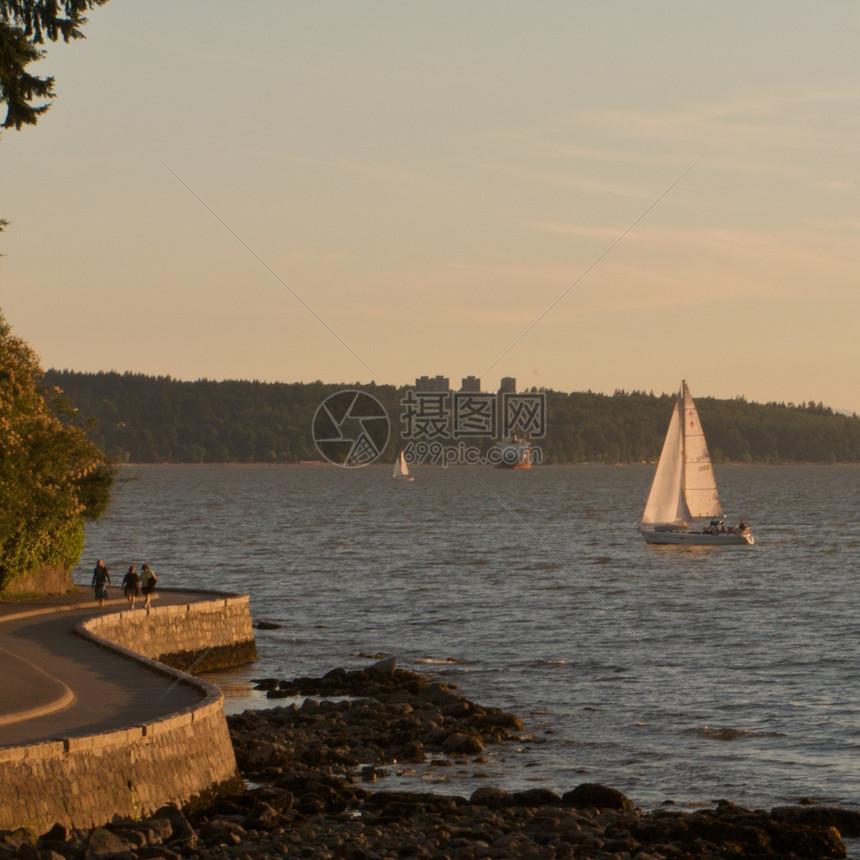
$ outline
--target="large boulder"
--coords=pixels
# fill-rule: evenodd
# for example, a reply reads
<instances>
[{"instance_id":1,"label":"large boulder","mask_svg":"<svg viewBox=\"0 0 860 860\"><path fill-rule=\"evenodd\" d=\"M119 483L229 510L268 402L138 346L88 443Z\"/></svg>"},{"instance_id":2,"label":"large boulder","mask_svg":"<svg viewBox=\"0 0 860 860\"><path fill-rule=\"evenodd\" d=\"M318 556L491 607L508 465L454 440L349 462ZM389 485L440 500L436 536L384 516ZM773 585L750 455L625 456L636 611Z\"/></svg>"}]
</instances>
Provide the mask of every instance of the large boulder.
<instances>
[{"instance_id":1,"label":"large boulder","mask_svg":"<svg viewBox=\"0 0 860 860\"><path fill-rule=\"evenodd\" d=\"M590 808L624 810L633 808L634 804L624 794L617 790L597 783L585 783L562 795L562 802L566 805L581 808Z\"/></svg>"},{"instance_id":2,"label":"large boulder","mask_svg":"<svg viewBox=\"0 0 860 860\"><path fill-rule=\"evenodd\" d=\"M470 802L474 805L484 806L492 808L502 808L510 805L510 793L503 789L491 786L482 786L475 790L470 798Z\"/></svg>"},{"instance_id":3,"label":"large boulder","mask_svg":"<svg viewBox=\"0 0 860 860\"><path fill-rule=\"evenodd\" d=\"M778 820L806 825L814 825L822 827L835 827L843 836L852 837L860 836L860 812L843 808L809 805L805 806L777 807L771 811L772 817Z\"/></svg>"},{"instance_id":4,"label":"large boulder","mask_svg":"<svg viewBox=\"0 0 860 860\"><path fill-rule=\"evenodd\" d=\"M380 660L370 666L370 671L373 672L384 675L389 675L393 674L396 668L396 657L389 657Z\"/></svg>"},{"instance_id":5,"label":"large boulder","mask_svg":"<svg viewBox=\"0 0 860 860\"><path fill-rule=\"evenodd\" d=\"M102 827L97 827L90 833L84 856L86 860L97 860L97 858L106 858L123 854L130 850L131 846L117 835Z\"/></svg>"},{"instance_id":6,"label":"large boulder","mask_svg":"<svg viewBox=\"0 0 860 860\"><path fill-rule=\"evenodd\" d=\"M455 755L468 755L483 751L484 746L482 740L478 737L474 735L456 731L448 736L443 742L442 747L445 752Z\"/></svg>"}]
</instances>

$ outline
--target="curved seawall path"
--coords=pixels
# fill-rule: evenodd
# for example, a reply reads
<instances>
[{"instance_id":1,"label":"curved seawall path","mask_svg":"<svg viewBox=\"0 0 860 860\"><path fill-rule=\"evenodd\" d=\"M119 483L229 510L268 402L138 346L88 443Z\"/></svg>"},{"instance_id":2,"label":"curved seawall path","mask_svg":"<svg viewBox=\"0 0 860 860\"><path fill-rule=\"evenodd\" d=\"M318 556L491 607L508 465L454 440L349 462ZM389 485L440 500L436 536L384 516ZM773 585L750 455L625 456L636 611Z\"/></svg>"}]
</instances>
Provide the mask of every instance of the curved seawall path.
<instances>
[{"instance_id":1,"label":"curved seawall path","mask_svg":"<svg viewBox=\"0 0 860 860\"><path fill-rule=\"evenodd\" d=\"M241 663L253 652L253 635L246 597L200 592L161 591L150 615L140 608L130 612L118 589L111 589L108 604L100 611L88 590L74 595L0 605L0 829L26 825L42 832L58 822L67 826L88 826L109 821L113 816L134 817L151 812L166 803L184 803L236 778L236 767L219 692L214 686L157 662L153 658L171 654L174 665L189 665L211 650L221 653L222 665L233 645Z\"/></svg>"}]
</instances>

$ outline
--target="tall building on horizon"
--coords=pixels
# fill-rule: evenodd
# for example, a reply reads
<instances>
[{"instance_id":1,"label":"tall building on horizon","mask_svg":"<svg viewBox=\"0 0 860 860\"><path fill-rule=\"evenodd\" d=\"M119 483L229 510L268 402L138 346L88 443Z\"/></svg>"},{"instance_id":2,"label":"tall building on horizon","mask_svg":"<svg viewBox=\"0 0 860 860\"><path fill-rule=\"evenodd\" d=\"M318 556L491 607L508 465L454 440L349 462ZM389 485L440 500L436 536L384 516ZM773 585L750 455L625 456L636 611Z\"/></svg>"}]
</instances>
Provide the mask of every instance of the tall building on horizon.
<instances>
[{"instance_id":1,"label":"tall building on horizon","mask_svg":"<svg viewBox=\"0 0 860 860\"><path fill-rule=\"evenodd\" d=\"M415 390L421 392L446 392L450 390L449 378L440 375L431 378L426 375L415 379Z\"/></svg>"}]
</instances>

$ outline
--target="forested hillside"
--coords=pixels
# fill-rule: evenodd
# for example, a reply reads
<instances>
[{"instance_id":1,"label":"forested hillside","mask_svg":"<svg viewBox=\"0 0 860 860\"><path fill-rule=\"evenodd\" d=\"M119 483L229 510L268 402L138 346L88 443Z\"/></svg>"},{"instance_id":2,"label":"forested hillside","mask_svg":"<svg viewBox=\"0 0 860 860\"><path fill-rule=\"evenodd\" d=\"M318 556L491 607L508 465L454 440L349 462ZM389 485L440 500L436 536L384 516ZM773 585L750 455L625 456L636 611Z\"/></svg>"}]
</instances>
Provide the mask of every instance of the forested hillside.
<instances>
[{"instance_id":1,"label":"forested hillside","mask_svg":"<svg viewBox=\"0 0 860 860\"><path fill-rule=\"evenodd\" d=\"M321 459L310 434L314 413L325 398L338 390L359 387L384 404L393 425L387 456L392 459L399 442L401 400L407 389L383 385L274 383L199 380L191 382L134 374L47 371L44 378L45 386L59 386L68 396L90 438L116 462L293 462ZM703 397L696 400L715 462L860 462L860 417L836 414L821 404L788 405L747 403L743 399L719 400ZM654 461L658 458L676 395L617 391L613 396L584 392L567 393L548 391L547 396L547 434L539 443L546 463L613 463Z\"/></svg>"}]
</instances>

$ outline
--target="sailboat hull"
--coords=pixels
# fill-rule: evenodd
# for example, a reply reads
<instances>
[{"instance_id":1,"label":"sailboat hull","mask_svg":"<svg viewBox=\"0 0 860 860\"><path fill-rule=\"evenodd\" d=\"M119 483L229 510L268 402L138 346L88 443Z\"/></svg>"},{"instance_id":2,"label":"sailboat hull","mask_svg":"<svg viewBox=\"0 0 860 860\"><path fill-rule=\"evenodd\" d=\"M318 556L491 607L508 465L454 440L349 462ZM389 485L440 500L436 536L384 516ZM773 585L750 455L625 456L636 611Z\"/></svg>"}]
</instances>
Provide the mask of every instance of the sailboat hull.
<instances>
[{"instance_id":1,"label":"sailboat hull","mask_svg":"<svg viewBox=\"0 0 860 860\"><path fill-rule=\"evenodd\" d=\"M640 528L641 534L648 544L672 545L709 546L744 545L749 546L754 545L754 537L750 531L712 534L696 531L674 530L659 530Z\"/></svg>"}]
</instances>

